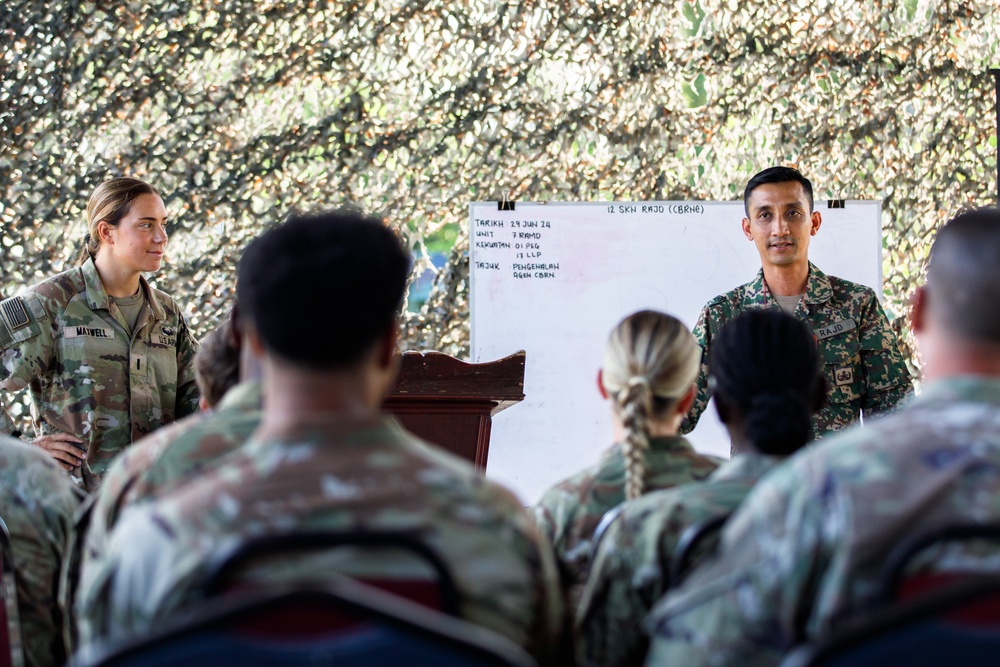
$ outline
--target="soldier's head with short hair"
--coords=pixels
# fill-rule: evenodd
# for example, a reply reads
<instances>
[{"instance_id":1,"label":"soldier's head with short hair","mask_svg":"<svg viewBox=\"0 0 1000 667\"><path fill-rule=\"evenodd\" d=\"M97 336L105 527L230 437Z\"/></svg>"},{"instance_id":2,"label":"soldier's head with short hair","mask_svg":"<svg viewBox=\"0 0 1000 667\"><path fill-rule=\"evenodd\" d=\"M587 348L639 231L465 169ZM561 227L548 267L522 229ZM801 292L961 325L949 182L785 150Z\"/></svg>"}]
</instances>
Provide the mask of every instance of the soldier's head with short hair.
<instances>
[{"instance_id":1,"label":"soldier's head with short hair","mask_svg":"<svg viewBox=\"0 0 1000 667\"><path fill-rule=\"evenodd\" d=\"M933 337L938 332L945 332L950 339L988 348L995 347L1000 356L1000 210L993 208L983 208L960 213L941 228L932 246L927 272L926 284L914 297L913 320L914 330L919 334L929 334ZM928 353L921 344L925 359ZM934 353L948 351L935 349Z\"/></svg>"},{"instance_id":2,"label":"soldier's head with short hair","mask_svg":"<svg viewBox=\"0 0 1000 667\"><path fill-rule=\"evenodd\" d=\"M255 332L267 354L303 370L328 371L349 368L362 361L377 343L394 334L411 262L398 237L379 220L353 210L342 209L313 215L296 216L254 240L245 251L238 268L237 299L241 319Z\"/></svg>"},{"instance_id":3,"label":"soldier's head with short hair","mask_svg":"<svg viewBox=\"0 0 1000 667\"><path fill-rule=\"evenodd\" d=\"M231 316L227 318L203 339L194 360L196 381L200 392L200 405L203 410L214 408L221 400L227 391L240 381L240 357L241 351L237 336L233 335Z\"/></svg>"},{"instance_id":4,"label":"soldier's head with short hair","mask_svg":"<svg viewBox=\"0 0 1000 667\"><path fill-rule=\"evenodd\" d=\"M814 199L813 187L810 180L803 175L798 169L784 166L775 166L763 170L754 175L748 182L745 188L743 196L746 215L750 216L749 202L752 192L762 185L781 183L798 183L806 196L809 206L809 213L813 211Z\"/></svg>"}]
</instances>

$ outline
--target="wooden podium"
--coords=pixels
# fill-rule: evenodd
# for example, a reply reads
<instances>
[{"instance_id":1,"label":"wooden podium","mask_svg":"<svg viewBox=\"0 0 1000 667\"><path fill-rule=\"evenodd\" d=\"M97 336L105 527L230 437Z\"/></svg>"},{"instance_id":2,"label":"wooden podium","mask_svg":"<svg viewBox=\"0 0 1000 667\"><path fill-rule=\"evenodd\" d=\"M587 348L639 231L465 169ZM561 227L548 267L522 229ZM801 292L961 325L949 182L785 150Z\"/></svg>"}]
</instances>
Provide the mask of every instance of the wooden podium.
<instances>
[{"instance_id":1,"label":"wooden podium","mask_svg":"<svg viewBox=\"0 0 1000 667\"><path fill-rule=\"evenodd\" d=\"M488 457L492 415L524 399L523 387L526 355L523 351L493 362L475 364L464 362L441 352L403 352L399 377L383 403L383 410L394 414L406 429L420 437L472 462L479 469L485 471Z\"/></svg>"}]
</instances>

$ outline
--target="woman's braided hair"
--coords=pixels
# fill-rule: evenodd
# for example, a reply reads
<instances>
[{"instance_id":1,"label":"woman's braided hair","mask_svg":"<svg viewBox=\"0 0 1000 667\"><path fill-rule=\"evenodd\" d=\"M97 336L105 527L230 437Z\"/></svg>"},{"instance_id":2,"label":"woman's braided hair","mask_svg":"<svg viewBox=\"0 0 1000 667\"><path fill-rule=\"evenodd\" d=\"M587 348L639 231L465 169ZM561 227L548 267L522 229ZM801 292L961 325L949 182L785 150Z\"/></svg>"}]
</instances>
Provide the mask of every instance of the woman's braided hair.
<instances>
[{"instance_id":1,"label":"woman's braided hair","mask_svg":"<svg viewBox=\"0 0 1000 667\"><path fill-rule=\"evenodd\" d=\"M643 310L628 316L612 331L607 347L602 372L604 390L613 401L624 428L624 438L621 445L625 462L625 493L627 500L641 496L645 486L645 455L649 445L649 422L652 417L663 414L688 391L697 376L700 362L700 350L692 334L680 320L662 312Z\"/></svg>"}]
</instances>

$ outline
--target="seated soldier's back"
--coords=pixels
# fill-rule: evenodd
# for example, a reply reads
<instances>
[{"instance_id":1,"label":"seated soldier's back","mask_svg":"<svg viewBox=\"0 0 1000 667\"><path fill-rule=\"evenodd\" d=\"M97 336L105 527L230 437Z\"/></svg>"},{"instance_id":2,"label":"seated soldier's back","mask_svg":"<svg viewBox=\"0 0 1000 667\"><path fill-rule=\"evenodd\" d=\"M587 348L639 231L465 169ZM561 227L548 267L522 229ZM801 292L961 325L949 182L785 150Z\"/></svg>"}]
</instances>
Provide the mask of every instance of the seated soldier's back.
<instances>
[{"instance_id":1,"label":"seated soldier's back","mask_svg":"<svg viewBox=\"0 0 1000 667\"><path fill-rule=\"evenodd\" d=\"M550 548L536 533L525 510L511 493L487 481L467 463L422 442L385 419L351 420L340 418L311 424L290 436L256 438L224 460L203 479L184 486L153 504L124 512L110 540L107 563L91 598L79 602L86 622L80 626L84 639L119 631L142 632L173 611L202 598L204 582L218 555L253 537L296 532L376 530L411 531L440 555L457 583L461 617L508 636L541 658L557 643L563 613ZM378 558L366 553L353 557L340 550L300 562L290 561L274 568L255 567L253 579L315 579L321 563L340 573L367 578L412 578L414 571L409 557Z\"/></svg>"}]
</instances>

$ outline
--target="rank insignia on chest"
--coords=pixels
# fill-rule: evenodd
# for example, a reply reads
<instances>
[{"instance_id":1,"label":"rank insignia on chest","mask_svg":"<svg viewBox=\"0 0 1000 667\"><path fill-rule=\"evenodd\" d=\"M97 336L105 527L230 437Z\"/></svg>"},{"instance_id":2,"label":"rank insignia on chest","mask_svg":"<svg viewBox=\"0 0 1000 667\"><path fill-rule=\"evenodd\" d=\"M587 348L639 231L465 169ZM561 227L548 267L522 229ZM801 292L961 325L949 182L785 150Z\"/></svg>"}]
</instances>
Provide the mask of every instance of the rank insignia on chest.
<instances>
[{"instance_id":1,"label":"rank insignia on chest","mask_svg":"<svg viewBox=\"0 0 1000 667\"><path fill-rule=\"evenodd\" d=\"M853 381L853 368L848 367L835 368L834 375L836 386L842 386L851 384Z\"/></svg>"}]
</instances>

